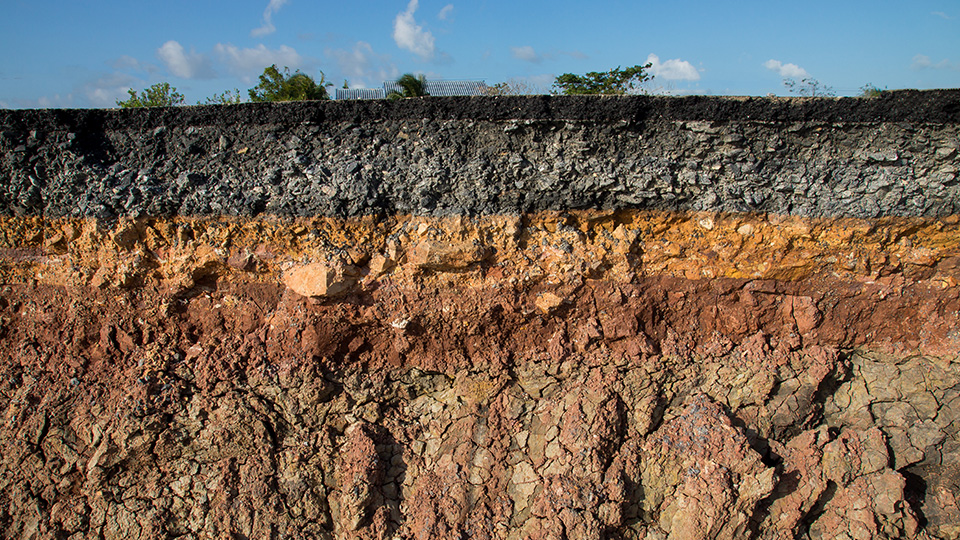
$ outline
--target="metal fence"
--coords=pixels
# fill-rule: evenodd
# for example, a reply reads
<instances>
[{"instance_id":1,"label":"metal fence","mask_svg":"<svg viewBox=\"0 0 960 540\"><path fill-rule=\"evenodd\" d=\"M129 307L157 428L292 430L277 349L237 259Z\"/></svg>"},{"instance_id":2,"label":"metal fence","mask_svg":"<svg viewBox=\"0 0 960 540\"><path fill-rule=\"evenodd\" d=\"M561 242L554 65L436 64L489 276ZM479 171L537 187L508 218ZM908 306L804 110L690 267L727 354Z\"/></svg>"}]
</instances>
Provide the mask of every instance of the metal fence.
<instances>
[{"instance_id":1,"label":"metal fence","mask_svg":"<svg viewBox=\"0 0 960 540\"><path fill-rule=\"evenodd\" d=\"M457 80L445 81L428 81L426 83L426 92L432 96L477 96L486 94L488 88L484 81ZM335 98L339 100L360 99L383 99L392 92L402 93L402 88L394 82L384 82L382 88L336 89Z\"/></svg>"}]
</instances>

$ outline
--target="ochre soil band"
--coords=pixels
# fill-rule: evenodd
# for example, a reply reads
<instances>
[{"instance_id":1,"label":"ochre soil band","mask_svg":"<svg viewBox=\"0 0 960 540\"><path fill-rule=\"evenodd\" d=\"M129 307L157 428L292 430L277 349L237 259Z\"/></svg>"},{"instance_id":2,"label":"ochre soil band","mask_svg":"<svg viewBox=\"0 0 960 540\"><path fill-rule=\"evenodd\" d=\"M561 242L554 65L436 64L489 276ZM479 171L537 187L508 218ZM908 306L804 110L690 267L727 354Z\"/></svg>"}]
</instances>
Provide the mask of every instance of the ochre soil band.
<instances>
[{"instance_id":1,"label":"ochre soil band","mask_svg":"<svg viewBox=\"0 0 960 540\"><path fill-rule=\"evenodd\" d=\"M154 218L100 222L90 219L3 218L0 222L0 392L5 408L0 429L0 521L9 537L218 537L225 534L330 538L448 538L475 535L491 538L702 538L779 537L807 531L814 536L960 536L960 439L960 219L949 218L815 219L761 215L623 211L578 211L518 216L314 218Z\"/></svg>"},{"instance_id":2,"label":"ochre soil band","mask_svg":"<svg viewBox=\"0 0 960 540\"><path fill-rule=\"evenodd\" d=\"M426 282L437 276L444 282L478 285L495 273L497 279L551 282L575 276L625 283L638 276L673 276L694 279L719 277L797 281L825 274L855 280L901 275L908 280L937 282L944 288L955 287L960 259L960 218L889 217L874 219L815 219L769 215L628 211L569 211L519 216L437 217L402 216L350 218L156 218L108 220L0 216L0 256L8 282L39 282L72 286L116 284L122 287L135 286L131 272L152 283L171 284L187 274L199 273L219 279L268 282L292 266L313 262L354 265L362 279L371 270L378 277ZM89 272L101 270L104 280L90 280ZM131 258L143 259L139 266L127 268Z\"/></svg>"}]
</instances>

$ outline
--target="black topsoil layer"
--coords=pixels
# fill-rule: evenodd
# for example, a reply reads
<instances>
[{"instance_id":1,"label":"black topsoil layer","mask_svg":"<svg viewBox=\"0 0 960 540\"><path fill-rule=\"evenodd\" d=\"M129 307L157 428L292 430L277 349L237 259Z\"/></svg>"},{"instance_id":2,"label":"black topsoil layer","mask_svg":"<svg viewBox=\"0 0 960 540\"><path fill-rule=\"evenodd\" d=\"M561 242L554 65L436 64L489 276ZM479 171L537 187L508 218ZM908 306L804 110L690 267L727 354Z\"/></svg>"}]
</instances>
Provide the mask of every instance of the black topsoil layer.
<instances>
[{"instance_id":1,"label":"black topsoil layer","mask_svg":"<svg viewBox=\"0 0 960 540\"><path fill-rule=\"evenodd\" d=\"M0 125L5 129L77 129L96 126L106 130L137 129L169 125L194 126L234 125L238 123L260 124L363 122L428 118L440 120L577 120L600 122L626 121L639 122L654 119L724 122L748 121L767 122L873 122L960 123L960 90L887 91L875 98L810 98L681 96L557 96L433 97L428 99L323 101L128 109L62 109L0 110Z\"/></svg>"},{"instance_id":2,"label":"black topsoil layer","mask_svg":"<svg viewBox=\"0 0 960 540\"><path fill-rule=\"evenodd\" d=\"M767 212L816 217L945 216L960 212L957 136L960 123L960 90L884 92L879 98L668 97L654 96L608 97L576 96L464 97L363 101L337 101L104 110L0 110L0 214L91 217L167 215L351 215L402 213L434 215L514 213L585 208Z\"/></svg>"}]
</instances>

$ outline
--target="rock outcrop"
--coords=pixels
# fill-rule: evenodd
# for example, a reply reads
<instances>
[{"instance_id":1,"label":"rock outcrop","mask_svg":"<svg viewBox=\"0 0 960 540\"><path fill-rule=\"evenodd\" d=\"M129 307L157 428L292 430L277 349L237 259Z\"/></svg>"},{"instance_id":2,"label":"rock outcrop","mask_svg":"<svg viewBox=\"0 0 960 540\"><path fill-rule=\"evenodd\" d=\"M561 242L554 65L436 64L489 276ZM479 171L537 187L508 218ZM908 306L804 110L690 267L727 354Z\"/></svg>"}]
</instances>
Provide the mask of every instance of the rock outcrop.
<instances>
[{"instance_id":1,"label":"rock outcrop","mask_svg":"<svg viewBox=\"0 0 960 540\"><path fill-rule=\"evenodd\" d=\"M135 111L0 111L0 527L3 538L649 539L960 538L960 185L957 180L960 93L903 93L877 100L685 98L425 99L394 103L254 105Z\"/></svg>"}]
</instances>

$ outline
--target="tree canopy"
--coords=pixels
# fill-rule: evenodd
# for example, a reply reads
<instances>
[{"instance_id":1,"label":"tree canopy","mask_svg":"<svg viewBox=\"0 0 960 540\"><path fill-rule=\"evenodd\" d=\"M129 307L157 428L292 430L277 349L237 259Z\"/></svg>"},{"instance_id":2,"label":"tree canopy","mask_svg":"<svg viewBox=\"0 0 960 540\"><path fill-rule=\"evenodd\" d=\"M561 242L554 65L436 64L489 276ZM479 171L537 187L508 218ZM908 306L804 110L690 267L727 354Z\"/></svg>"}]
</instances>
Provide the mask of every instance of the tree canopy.
<instances>
[{"instance_id":1,"label":"tree canopy","mask_svg":"<svg viewBox=\"0 0 960 540\"><path fill-rule=\"evenodd\" d=\"M386 95L388 99L394 100L402 98L421 97L430 96L426 89L427 82L424 75L416 76L408 72L396 80L396 84L401 88L401 92L393 91Z\"/></svg>"},{"instance_id":2,"label":"tree canopy","mask_svg":"<svg viewBox=\"0 0 960 540\"><path fill-rule=\"evenodd\" d=\"M653 76L645 71L652 67L651 62L644 65L637 65L623 69L618 67L605 72L588 72L584 76L568 73L563 74L557 77L554 83L554 93L568 95L583 95L588 94L611 95L623 95L639 89L641 84L653 78Z\"/></svg>"},{"instance_id":3,"label":"tree canopy","mask_svg":"<svg viewBox=\"0 0 960 540\"><path fill-rule=\"evenodd\" d=\"M116 100L117 105L123 108L175 106L183 104L184 100L184 96L178 93L175 87L166 82L162 83L157 83L146 89L140 94L131 88L128 91L130 97L126 100Z\"/></svg>"},{"instance_id":4,"label":"tree canopy","mask_svg":"<svg viewBox=\"0 0 960 540\"><path fill-rule=\"evenodd\" d=\"M297 101L330 99L326 88L331 85L325 82L322 71L319 84L310 76L298 71L291 74L286 66L282 73L275 64L265 68L263 75L259 76L259 84L248 92L251 101L258 102Z\"/></svg>"}]
</instances>

